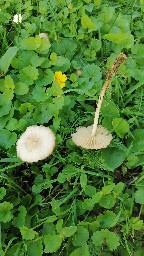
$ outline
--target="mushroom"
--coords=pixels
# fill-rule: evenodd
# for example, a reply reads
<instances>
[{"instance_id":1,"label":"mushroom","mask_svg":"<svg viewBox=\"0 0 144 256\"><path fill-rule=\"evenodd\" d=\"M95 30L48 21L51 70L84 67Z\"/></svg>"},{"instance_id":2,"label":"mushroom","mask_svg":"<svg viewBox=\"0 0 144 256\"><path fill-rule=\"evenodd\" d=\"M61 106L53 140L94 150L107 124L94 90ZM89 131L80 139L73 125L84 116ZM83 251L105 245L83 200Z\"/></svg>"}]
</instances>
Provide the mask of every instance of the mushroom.
<instances>
[{"instance_id":1,"label":"mushroom","mask_svg":"<svg viewBox=\"0 0 144 256\"><path fill-rule=\"evenodd\" d=\"M83 127L78 127L76 133L72 134L72 139L73 141L76 145L86 149L98 149L105 148L109 145L111 140L112 140L112 135L108 133L107 129L99 125L98 126L95 135L91 135L92 133L93 126Z\"/></svg>"},{"instance_id":2,"label":"mushroom","mask_svg":"<svg viewBox=\"0 0 144 256\"><path fill-rule=\"evenodd\" d=\"M36 125L27 127L26 131L22 134L16 144L17 155L22 161L30 163L37 162L46 158L51 155L54 149L55 145L55 136L51 129L47 127L43 126L34 126Z\"/></svg>"},{"instance_id":3,"label":"mushroom","mask_svg":"<svg viewBox=\"0 0 144 256\"><path fill-rule=\"evenodd\" d=\"M106 80L102 88L98 101L97 107L95 113L94 123L92 126L84 127L78 127L76 133L73 133L72 135L72 139L73 141L76 145L86 149L97 149L106 148L110 143L112 139L112 135L109 133L107 129L99 125L98 126L98 122L100 110L105 92L108 87L109 86L113 75L117 70L120 65L127 59L126 55L122 53L121 52L115 60L112 66L109 70L106 77Z\"/></svg>"},{"instance_id":4,"label":"mushroom","mask_svg":"<svg viewBox=\"0 0 144 256\"><path fill-rule=\"evenodd\" d=\"M48 35L45 33L41 33L40 32L39 37L45 39L47 42L51 43L50 42Z\"/></svg>"}]
</instances>

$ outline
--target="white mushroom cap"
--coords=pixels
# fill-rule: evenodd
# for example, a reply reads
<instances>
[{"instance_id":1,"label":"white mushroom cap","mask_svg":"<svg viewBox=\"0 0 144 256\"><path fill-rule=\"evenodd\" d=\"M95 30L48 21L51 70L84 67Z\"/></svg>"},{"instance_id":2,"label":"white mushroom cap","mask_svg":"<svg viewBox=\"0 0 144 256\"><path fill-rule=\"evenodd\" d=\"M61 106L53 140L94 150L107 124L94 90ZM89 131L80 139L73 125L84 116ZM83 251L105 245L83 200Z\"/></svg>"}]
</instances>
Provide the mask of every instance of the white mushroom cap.
<instances>
[{"instance_id":1,"label":"white mushroom cap","mask_svg":"<svg viewBox=\"0 0 144 256\"><path fill-rule=\"evenodd\" d=\"M91 135L92 131L93 125L92 126L84 127L78 127L76 133L72 134L72 139L73 141L76 145L86 149L97 149L106 148L110 143L112 139L112 135L109 133L107 129L99 125L98 125L95 136Z\"/></svg>"},{"instance_id":2,"label":"white mushroom cap","mask_svg":"<svg viewBox=\"0 0 144 256\"><path fill-rule=\"evenodd\" d=\"M51 155L54 149L55 145L55 136L51 129L47 127L41 126L28 126L26 130L21 136L17 142L16 146L17 154L17 155L22 161L30 163L35 162L37 162L46 158L50 155Z\"/></svg>"},{"instance_id":3,"label":"white mushroom cap","mask_svg":"<svg viewBox=\"0 0 144 256\"><path fill-rule=\"evenodd\" d=\"M43 38L50 43L50 41L48 35L45 33L40 33L39 36L41 38Z\"/></svg>"}]
</instances>

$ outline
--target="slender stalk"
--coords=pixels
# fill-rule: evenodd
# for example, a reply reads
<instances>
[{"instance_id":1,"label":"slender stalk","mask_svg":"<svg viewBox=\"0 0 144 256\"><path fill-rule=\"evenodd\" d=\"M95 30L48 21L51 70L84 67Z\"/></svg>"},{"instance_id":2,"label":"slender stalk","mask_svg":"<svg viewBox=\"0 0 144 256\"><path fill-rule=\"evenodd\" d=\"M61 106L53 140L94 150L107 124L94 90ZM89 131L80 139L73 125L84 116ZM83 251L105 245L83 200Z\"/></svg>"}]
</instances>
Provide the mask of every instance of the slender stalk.
<instances>
[{"instance_id":1,"label":"slender stalk","mask_svg":"<svg viewBox=\"0 0 144 256\"><path fill-rule=\"evenodd\" d=\"M111 80L106 80L102 88L98 101L97 108L96 107L94 122L92 131L91 135L94 136L95 136L98 124L99 114L100 114L100 110L102 103L105 92L110 83Z\"/></svg>"},{"instance_id":2,"label":"slender stalk","mask_svg":"<svg viewBox=\"0 0 144 256\"><path fill-rule=\"evenodd\" d=\"M106 77L106 80L102 88L98 101L97 107L95 113L93 128L91 134L91 136L95 136L97 130L98 122L100 111L100 110L102 103L105 92L108 87L109 86L112 79L113 74L116 73L116 72L118 68L127 58L125 54L122 53L121 52L115 60L112 66L109 70Z\"/></svg>"}]
</instances>

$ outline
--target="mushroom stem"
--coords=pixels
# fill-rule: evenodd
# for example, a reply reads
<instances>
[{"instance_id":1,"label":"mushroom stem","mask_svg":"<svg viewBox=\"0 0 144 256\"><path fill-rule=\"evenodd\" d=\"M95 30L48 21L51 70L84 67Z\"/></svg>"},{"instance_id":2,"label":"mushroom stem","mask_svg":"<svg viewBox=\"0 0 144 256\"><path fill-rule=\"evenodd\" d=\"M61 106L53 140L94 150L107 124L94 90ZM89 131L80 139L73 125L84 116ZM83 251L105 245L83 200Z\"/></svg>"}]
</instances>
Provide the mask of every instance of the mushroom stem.
<instances>
[{"instance_id":1,"label":"mushroom stem","mask_svg":"<svg viewBox=\"0 0 144 256\"><path fill-rule=\"evenodd\" d=\"M98 101L97 107L95 113L93 128L91 134L91 136L95 136L98 124L99 114L100 114L100 110L102 103L105 92L110 83L111 80L106 80L102 88Z\"/></svg>"},{"instance_id":2,"label":"mushroom stem","mask_svg":"<svg viewBox=\"0 0 144 256\"><path fill-rule=\"evenodd\" d=\"M100 110L102 103L105 92L108 87L109 86L112 79L113 74L116 73L117 70L120 65L126 60L127 60L127 56L124 54L122 53L121 52L115 60L112 66L109 70L106 77L106 80L102 88L98 101L97 107L95 113L94 122L91 134L91 136L95 136L98 124L99 114L100 114Z\"/></svg>"}]
</instances>

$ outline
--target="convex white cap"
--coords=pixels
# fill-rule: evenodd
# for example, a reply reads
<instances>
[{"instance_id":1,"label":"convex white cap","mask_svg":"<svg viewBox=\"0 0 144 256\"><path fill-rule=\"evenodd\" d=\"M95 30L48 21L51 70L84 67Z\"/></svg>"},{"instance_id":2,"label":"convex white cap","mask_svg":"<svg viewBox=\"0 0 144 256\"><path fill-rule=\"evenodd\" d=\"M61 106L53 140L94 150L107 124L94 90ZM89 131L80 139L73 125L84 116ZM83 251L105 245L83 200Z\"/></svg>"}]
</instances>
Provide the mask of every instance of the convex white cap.
<instances>
[{"instance_id":1,"label":"convex white cap","mask_svg":"<svg viewBox=\"0 0 144 256\"><path fill-rule=\"evenodd\" d=\"M16 144L17 155L22 161L30 163L35 162L37 162L46 158L51 155L54 149L55 145L55 139L56 139L54 134L50 128L42 126L34 126L36 125L27 127L26 131L22 134Z\"/></svg>"}]
</instances>

